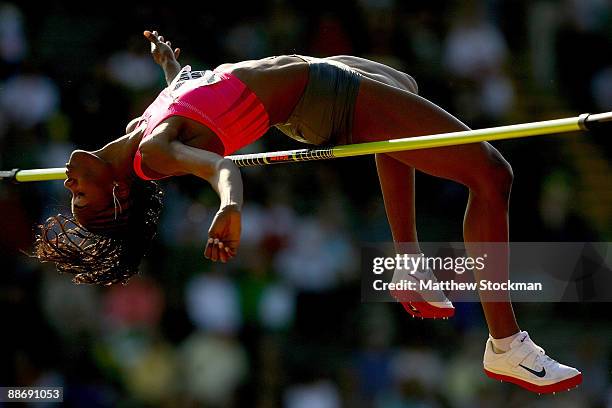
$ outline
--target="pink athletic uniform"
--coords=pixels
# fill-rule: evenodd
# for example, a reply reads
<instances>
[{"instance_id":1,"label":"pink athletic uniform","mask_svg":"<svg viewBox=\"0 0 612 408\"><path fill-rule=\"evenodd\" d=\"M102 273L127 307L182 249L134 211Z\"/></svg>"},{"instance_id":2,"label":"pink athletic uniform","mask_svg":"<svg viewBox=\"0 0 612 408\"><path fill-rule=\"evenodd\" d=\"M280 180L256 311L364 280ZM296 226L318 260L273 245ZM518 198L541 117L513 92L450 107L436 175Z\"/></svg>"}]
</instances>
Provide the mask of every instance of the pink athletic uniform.
<instances>
[{"instance_id":1,"label":"pink athletic uniform","mask_svg":"<svg viewBox=\"0 0 612 408\"><path fill-rule=\"evenodd\" d=\"M211 71L193 71L186 65L169 86L161 92L155 100L144 112L141 119L146 125L142 140L146 140L161 122L174 115L186 117L205 125L217 135L224 145L224 155L230 154L256 140L264 134L269 127L269 118L266 110L259 99L247 86L231 73ZM142 155L138 149L134 158L133 165L134 171L142 180L153 180L168 177L142 168Z\"/></svg>"}]
</instances>

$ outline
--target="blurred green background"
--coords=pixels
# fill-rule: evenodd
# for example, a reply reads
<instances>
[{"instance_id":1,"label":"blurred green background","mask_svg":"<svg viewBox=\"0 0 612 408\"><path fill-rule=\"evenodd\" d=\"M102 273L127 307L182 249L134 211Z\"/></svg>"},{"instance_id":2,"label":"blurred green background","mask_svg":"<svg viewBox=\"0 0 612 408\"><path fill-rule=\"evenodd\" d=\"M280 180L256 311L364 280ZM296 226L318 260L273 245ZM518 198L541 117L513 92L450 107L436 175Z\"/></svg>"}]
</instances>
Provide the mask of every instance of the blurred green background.
<instances>
[{"instance_id":1,"label":"blurred green background","mask_svg":"<svg viewBox=\"0 0 612 408\"><path fill-rule=\"evenodd\" d=\"M397 304L361 304L359 260L361 244L391 240L372 157L244 169L245 198L242 254L229 265L213 265L201 256L207 230L218 204L213 191L203 182L189 176L162 182L166 206L153 252L143 263L141 275L125 286L106 288L76 286L49 266L40 266L21 252L31 250L35 225L50 215L68 211L69 195L60 182L0 186L0 307L1 321L0 386L64 386L65 405L80 407L263 407L312 408L359 407L385 408L414 407L612 407L612 327L607 304L522 303L515 306L520 324L552 356L583 371L585 384L570 393L539 397L514 386L491 381L482 373L482 354L487 334L479 304L457 304L457 316L448 321L415 321ZM130 119L140 115L165 84L161 70L151 60L142 30L155 28L182 50L181 63L208 70L221 63L289 53L319 56L354 54L386 63L415 76L422 94L475 128L556 118L612 109L612 3L606 0L360 1L270 0L239 3L179 2L158 6L150 2L94 3L79 6L50 2L0 3L0 169L62 166L73 148L94 149L119 136ZM610 241L612 237L612 145L609 134L573 134L494 143L511 163L516 177L510 206L512 241ZM461 185L417 174L417 208L419 235L422 241L459 241L467 191ZM267 151L301 147L273 129L247 151Z\"/></svg>"}]
</instances>

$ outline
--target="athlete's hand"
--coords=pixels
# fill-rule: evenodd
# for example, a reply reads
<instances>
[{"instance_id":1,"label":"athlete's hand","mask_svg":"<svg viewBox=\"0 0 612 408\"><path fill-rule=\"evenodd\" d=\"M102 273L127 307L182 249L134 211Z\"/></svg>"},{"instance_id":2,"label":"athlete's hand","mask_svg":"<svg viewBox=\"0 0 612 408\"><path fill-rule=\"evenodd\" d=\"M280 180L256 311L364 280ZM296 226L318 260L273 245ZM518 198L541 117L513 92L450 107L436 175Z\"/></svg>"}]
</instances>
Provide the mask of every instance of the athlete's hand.
<instances>
[{"instance_id":1,"label":"athlete's hand","mask_svg":"<svg viewBox=\"0 0 612 408\"><path fill-rule=\"evenodd\" d=\"M209 236L205 250L205 257L214 261L220 261L224 263L236 255L240 240L241 226L241 215L240 210L233 206L228 206L219 210L215 216L209 230L208 236Z\"/></svg>"},{"instance_id":2,"label":"athlete's hand","mask_svg":"<svg viewBox=\"0 0 612 408\"><path fill-rule=\"evenodd\" d=\"M150 41L151 45L151 54L153 58L156 63L162 66L169 62L175 62L178 60L180 53L180 48L172 49L171 41L165 41L164 37L160 35L157 31L151 31L147 30L142 34Z\"/></svg>"}]
</instances>

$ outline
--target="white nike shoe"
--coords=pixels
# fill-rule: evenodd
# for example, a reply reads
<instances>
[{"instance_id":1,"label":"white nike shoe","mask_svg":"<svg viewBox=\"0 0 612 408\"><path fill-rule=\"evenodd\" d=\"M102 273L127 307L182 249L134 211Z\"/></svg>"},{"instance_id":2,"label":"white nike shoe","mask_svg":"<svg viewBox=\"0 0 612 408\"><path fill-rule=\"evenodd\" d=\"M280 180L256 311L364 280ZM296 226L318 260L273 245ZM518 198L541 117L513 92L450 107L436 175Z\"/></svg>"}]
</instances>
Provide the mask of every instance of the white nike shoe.
<instances>
[{"instance_id":1,"label":"white nike shoe","mask_svg":"<svg viewBox=\"0 0 612 408\"><path fill-rule=\"evenodd\" d=\"M574 368L561 364L547 356L544 350L533 342L526 331L521 331L511 344L509 351L502 353L496 353L493 348L492 338L490 336L487 342L483 360L484 370L487 376L493 379L514 383L530 391L540 393L551 393L568 390L579 385L582 381L582 373Z\"/></svg>"},{"instance_id":2,"label":"white nike shoe","mask_svg":"<svg viewBox=\"0 0 612 408\"><path fill-rule=\"evenodd\" d=\"M404 269L395 269L392 282L397 284L402 281L410 282L414 283L415 290L391 290L390 293L396 300L400 302L406 311L414 317L429 318L448 318L453 316L455 312L455 308L442 290L436 289L421 289L421 283L432 281L434 284L438 282L435 276L429 268L422 270L418 270L412 273Z\"/></svg>"}]
</instances>

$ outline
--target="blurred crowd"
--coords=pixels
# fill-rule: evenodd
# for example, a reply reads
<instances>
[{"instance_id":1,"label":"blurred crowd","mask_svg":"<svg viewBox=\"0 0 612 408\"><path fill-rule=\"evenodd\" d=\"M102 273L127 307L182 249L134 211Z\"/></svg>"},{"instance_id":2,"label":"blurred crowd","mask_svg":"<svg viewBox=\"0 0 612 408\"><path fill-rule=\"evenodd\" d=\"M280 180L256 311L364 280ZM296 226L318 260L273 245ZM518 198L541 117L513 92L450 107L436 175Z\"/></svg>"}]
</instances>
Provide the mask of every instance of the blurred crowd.
<instances>
[{"instance_id":1,"label":"blurred crowd","mask_svg":"<svg viewBox=\"0 0 612 408\"><path fill-rule=\"evenodd\" d=\"M203 243L219 201L203 181L188 177L164 181L165 207L155 246L129 285L100 288L74 285L50 265L41 266L28 257L36 225L50 215L68 211L69 195L60 182L0 186L0 311L3 321L0 386L63 385L68 405L98 407L166 406L327 408L346 407L612 407L612 326L602 304L516 304L519 322L550 354L583 370L584 386L568 394L539 398L513 386L491 382L482 372L482 354L487 334L479 304L457 304L457 317L445 322L414 321L396 304L360 303L360 245L391 240L372 157L341 160L244 169L245 198L241 255L228 265L215 265L203 259ZM94 149L123 134L126 123L143 111L165 84L161 70L151 60L142 30L155 28L182 50L180 63L204 70L222 63L289 53L323 56L351 53L385 63L415 76L422 94L475 128L563 117L612 109L612 4L607 0L358 1L270 0L229 6L224 3L156 6L138 1L115 8L100 5L96 13L62 4L0 3L0 169L60 167L74 148ZM495 143L514 167L515 181L511 203L511 239L515 241L610 241L612 237L612 144L607 136L594 133L547 137ZM462 241L461 223L468 192L460 185L419 174L417 180L418 233L422 241ZM271 151L300 147L273 129L247 151Z\"/></svg>"}]
</instances>

